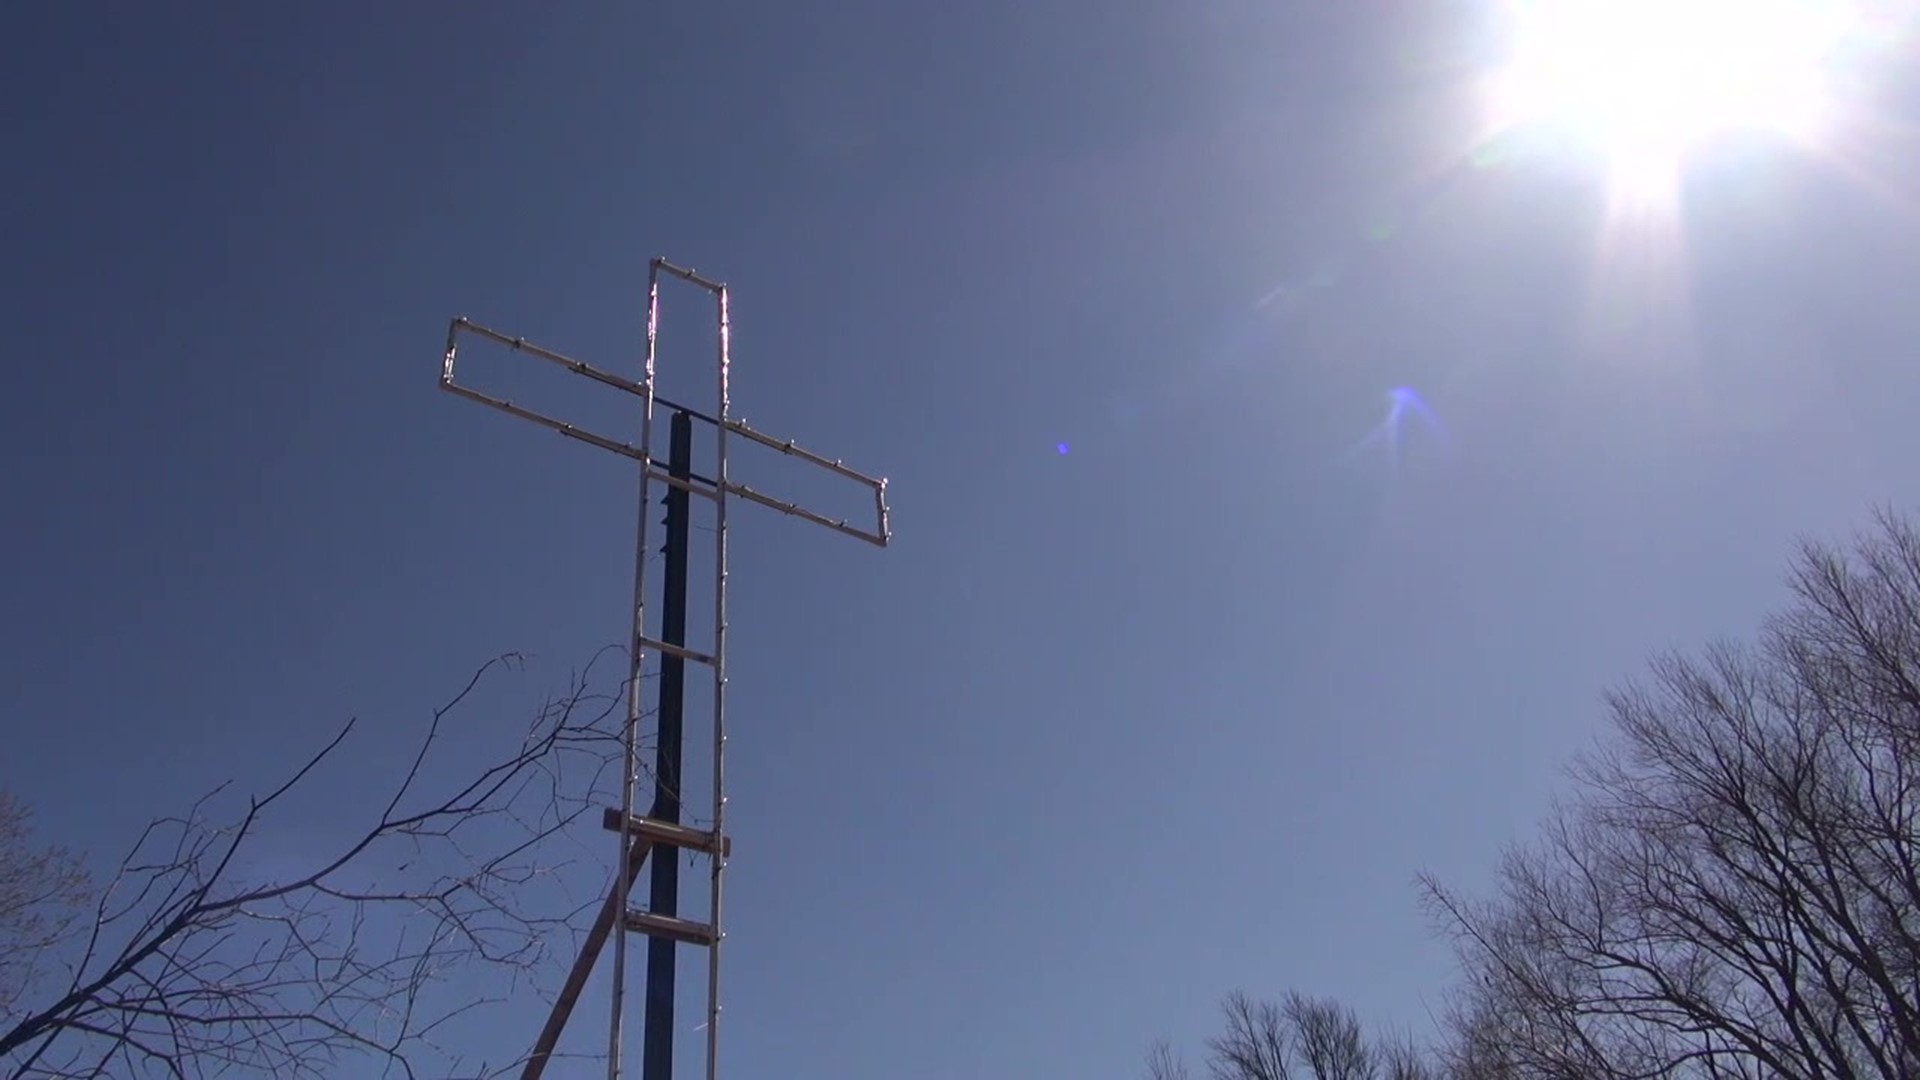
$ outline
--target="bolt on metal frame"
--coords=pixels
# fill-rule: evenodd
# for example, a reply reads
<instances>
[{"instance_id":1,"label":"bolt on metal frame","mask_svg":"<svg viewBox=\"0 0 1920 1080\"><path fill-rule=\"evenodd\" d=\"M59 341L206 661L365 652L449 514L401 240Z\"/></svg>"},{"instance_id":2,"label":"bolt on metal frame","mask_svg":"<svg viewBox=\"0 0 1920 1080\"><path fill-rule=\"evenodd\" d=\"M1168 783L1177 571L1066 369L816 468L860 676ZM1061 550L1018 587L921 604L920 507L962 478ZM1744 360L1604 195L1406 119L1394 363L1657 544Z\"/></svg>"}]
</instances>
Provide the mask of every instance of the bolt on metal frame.
<instances>
[{"instance_id":1,"label":"bolt on metal frame","mask_svg":"<svg viewBox=\"0 0 1920 1080\"><path fill-rule=\"evenodd\" d=\"M626 717L622 737L622 778L619 810L607 810L605 826L621 835L611 890L524 1068L522 1080L538 1080L607 937L617 926L624 936L613 957L608 1055L608 1080L621 1077L626 970L626 931L707 948L705 1077L717 1080L723 876L732 848L725 830L726 661L729 501L734 496L884 548L891 540L886 481L756 430L731 416L729 290L725 284L657 257L649 263L646 346L641 380L627 379L461 317L451 320L439 383L441 389L640 463ZM710 829L700 829L634 813L640 757L641 678L648 652L708 666L712 675ZM713 643L708 653L647 635L648 506L655 481L714 504ZM462 334L488 340L640 398L638 442L608 437L455 382L456 355ZM710 414L668 400L655 392L661 283L663 276L692 284L711 295L716 305L715 404ZM799 460L871 489L875 515L871 529L773 497L730 479L730 449L735 437ZM708 923L633 909L629 894L649 849L694 851L710 858ZM714 433L715 476L679 475L657 467L651 452L656 404L708 425Z\"/></svg>"}]
</instances>

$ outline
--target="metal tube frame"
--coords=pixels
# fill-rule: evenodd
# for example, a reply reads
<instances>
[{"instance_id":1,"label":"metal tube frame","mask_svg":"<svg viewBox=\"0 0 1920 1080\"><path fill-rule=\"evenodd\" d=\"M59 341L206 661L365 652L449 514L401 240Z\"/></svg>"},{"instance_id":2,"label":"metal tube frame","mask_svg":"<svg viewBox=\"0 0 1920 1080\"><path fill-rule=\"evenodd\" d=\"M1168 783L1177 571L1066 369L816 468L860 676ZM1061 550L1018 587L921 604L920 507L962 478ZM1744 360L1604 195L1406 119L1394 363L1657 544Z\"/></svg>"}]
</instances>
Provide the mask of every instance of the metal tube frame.
<instances>
[{"instance_id":1,"label":"metal tube frame","mask_svg":"<svg viewBox=\"0 0 1920 1080\"><path fill-rule=\"evenodd\" d=\"M711 782L712 810L710 825L716 834L725 836L724 752L726 740L725 715L728 560L729 424L730 396L730 314L728 289L723 285L714 290L717 322L716 388L718 424L714 425L716 441L715 529L713 658ZM718 1031L720 1014L719 983L721 945L724 939L721 920L726 853L722 850L710 859L710 923L715 933L708 952L706 1049L706 1080L717 1080Z\"/></svg>"},{"instance_id":2,"label":"metal tube frame","mask_svg":"<svg viewBox=\"0 0 1920 1080\"><path fill-rule=\"evenodd\" d=\"M657 257L649 262L645 352L641 380L633 381L458 316L450 323L440 377L441 389L640 463L626 715L622 735L622 775L619 811L607 811L608 826L619 833L618 867L601 921L620 928L621 940L613 959L608 1057L608 1080L621 1080L628 930L707 947L706 1080L717 1080L723 887L732 845L725 832L726 664L729 496L735 496L884 548L891 540L886 481L758 431L730 415L730 299L727 285ZM636 817L634 810L640 758L641 686L648 651L706 664L712 673L711 811L707 830ZM707 499L715 505L712 652L705 654L647 636L646 574L651 485L656 481ZM638 444L601 435L454 381L457 346L463 332L502 345L642 399ZM714 297L716 317L715 406L710 414L667 400L656 393L661 276L665 275L698 286ZM731 440L736 436L866 486L873 493L875 516L871 529L833 518L732 481L730 473ZM648 839L706 853L710 860L708 925L632 909L629 901L637 869L649 850ZM655 466L651 453L655 409L658 404L709 424L715 432L715 477L677 477ZM596 922L528 1062L524 1078L539 1077L605 936Z\"/></svg>"},{"instance_id":3,"label":"metal tube frame","mask_svg":"<svg viewBox=\"0 0 1920 1080\"><path fill-rule=\"evenodd\" d=\"M642 713L641 697L645 658L642 641L645 636L647 525L650 509L650 481L654 471L648 456L652 441L655 377L657 356L659 292L657 274L650 274L643 376L639 391L642 401L636 539L627 715L622 737L621 821L632 820L639 759L639 725ZM624 922L635 877L631 863L636 854L630 836L623 832L618 839L618 865L613 886L614 908L622 918L622 930L614 951L610 1009L608 1080L621 1080L627 949ZM451 383L452 358L449 354L446 383ZM584 374L587 365L579 364L573 369Z\"/></svg>"},{"instance_id":4,"label":"metal tube frame","mask_svg":"<svg viewBox=\"0 0 1920 1080\"><path fill-rule=\"evenodd\" d=\"M886 501L887 479L865 474L787 440L782 440L753 429L744 421L712 415L663 397L653 391L651 373L645 382L634 382L459 316L450 325L440 385L446 391L547 428L564 436L641 462L649 479L672 485L713 501L724 491L789 516L794 516L882 548L891 541L889 510ZM872 529L854 525L850 519L835 519L722 477L717 482L705 483L675 479L655 466L647 449L652 409L656 405L683 412L724 432L811 464L872 490L876 521ZM603 436L540 412L455 382L454 369L458 338L464 332L547 361L592 380L642 398L646 417L640 446ZM657 280L650 282L650 326L657 326ZM651 332L649 350L656 348ZM704 283L698 276L687 279Z\"/></svg>"}]
</instances>

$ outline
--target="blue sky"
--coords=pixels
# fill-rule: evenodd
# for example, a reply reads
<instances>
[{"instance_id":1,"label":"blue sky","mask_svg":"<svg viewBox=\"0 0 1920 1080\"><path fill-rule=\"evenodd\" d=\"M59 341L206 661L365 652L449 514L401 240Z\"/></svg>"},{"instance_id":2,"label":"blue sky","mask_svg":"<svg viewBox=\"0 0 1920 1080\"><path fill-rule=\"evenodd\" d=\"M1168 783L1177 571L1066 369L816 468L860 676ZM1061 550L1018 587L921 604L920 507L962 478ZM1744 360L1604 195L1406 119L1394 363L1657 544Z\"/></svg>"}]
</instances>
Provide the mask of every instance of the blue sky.
<instances>
[{"instance_id":1,"label":"blue sky","mask_svg":"<svg viewBox=\"0 0 1920 1080\"><path fill-rule=\"evenodd\" d=\"M513 648L535 661L482 705L474 742L511 732L527 702L624 633L634 495L623 463L434 391L445 319L463 313L615 370L638 371L646 259L662 254L733 284L737 409L752 422L891 477L897 543L884 553L748 508L735 521L732 683L734 830L725 1050L729 1075L1105 1078L1133 1073L1150 1038L1197 1043L1226 991L1332 993L1379 1023L1423 1029L1448 975L1409 882L1424 869L1470 889L1547 805L1564 758L1599 732L1598 694L1653 650L1746 631L1774 603L1794 536L1843 532L1880 501L1911 507L1920 445L1915 190L1909 169L1867 184L1824 161L1763 140L1728 141L1692 176L1673 235L1609 248L1604 175L1578 153L1509 153L1460 164L1477 116L1459 88L1492 39L1491 13L1472 3L1024 3L779 5L33 5L8 13L5 324L14 380L0 402L5 507L1 782L38 805L49 836L100 853L220 779L271 774L359 715L369 771L482 660ZM667 388L706 373L691 295L665 309ZM1402 386L1419 392L1445 433L1403 416L1397 453L1365 440ZM550 384L551 404L602 424L630 422L597 388ZM1911 125L1912 85L1884 84L1877 108ZM539 1025L529 1012L494 1028L509 1058ZM351 772L329 779L339 808L374 786Z\"/></svg>"}]
</instances>

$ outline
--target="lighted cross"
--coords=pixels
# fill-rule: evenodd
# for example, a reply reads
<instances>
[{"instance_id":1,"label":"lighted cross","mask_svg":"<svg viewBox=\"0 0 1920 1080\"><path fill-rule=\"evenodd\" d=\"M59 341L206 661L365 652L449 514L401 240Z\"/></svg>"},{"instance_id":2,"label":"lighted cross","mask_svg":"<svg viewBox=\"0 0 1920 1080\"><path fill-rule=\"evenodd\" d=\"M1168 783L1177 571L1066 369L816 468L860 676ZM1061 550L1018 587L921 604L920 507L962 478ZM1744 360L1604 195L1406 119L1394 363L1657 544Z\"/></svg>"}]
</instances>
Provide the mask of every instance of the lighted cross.
<instances>
[{"instance_id":1,"label":"lighted cross","mask_svg":"<svg viewBox=\"0 0 1920 1080\"><path fill-rule=\"evenodd\" d=\"M717 1080L721 885L731 845L724 831L724 782L728 501L735 496L883 547L890 538L885 482L731 419L728 286L656 258L649 266L647 342L642 378L627 379L460 317L451 322L440 376L440 388L640 463L640 512L637 534L621 807L606 813L606 827L621 834L619 864L611 889L523 1070L523 1080L540 1077L605 942L615 925L649 937L642 1080L671 1080L675 944L703 946L708 952L705 1076ZM484 338L639 398L640 430L636 443L600 434L455 382L456 350L464 334ZM710 413L672 402L654 392L662 275L695 285L714 297L716 316L716 400ZM734 436L771 449L871 489L875 515L871 529L772 497L729 478L729 448ZM685 664L705 664L712 671L711 829L692 828L679 821ZM714 503L713 646L706 652L691 649L685 641L690 496ZM648 651L661 655L654 803L646 815L635 814L634 799L638 772L641 676ZM668 487L661 631L650 636L647 615L647 508L654 481ZM709 916L705 923L678 914L678 864L673 849L696 851L710 857ZM626 949L614 950L608 1076L620 1080ZM693 423L707 424L715 438L715 476L702 478L691 470ZM655 405L664 406L673 415L668 464L663 470L652 455ZM628 896L650 850L655 854L648 908L633 909Z\"/></svg>"}]
</instances>

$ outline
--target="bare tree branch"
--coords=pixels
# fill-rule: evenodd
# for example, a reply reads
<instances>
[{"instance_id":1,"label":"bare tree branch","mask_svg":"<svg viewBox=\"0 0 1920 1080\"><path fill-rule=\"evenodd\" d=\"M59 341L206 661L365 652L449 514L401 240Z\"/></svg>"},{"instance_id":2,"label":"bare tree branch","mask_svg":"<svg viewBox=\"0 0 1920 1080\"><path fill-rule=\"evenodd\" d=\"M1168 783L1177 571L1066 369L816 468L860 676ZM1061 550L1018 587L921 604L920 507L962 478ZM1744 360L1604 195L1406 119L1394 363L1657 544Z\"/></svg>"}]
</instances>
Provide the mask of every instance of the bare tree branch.
<instances>
[{"instance_id":1,"label":"bare tree branch","mask_svg":"<svg viewBox=\"0 0 1920 1080\"><path fill-rule=\"evenodd\" d=\"M1841 1077L1904 1080L1920 1074L1920 717L1920 534L1911 523L1885 512L1849 552L1805 543L1790 575L1794 600L1750 646L1719 644L1695 657L1659 656L1644 682L1626 685L1608 697L1617 741L1578 764L1576 795L1532 847L1512 852L1502 867L1495 901L1474 906L1428 880L1428 904L1453 933L1469 976L1453 1017L1455 1069L1461 1076L1515 1078Z\"/></svg>"},{"instance_id":2,"label":"bare tree branch","mask_svg":"<svg viewBox=\"0 0 1920 1080\"><path fill-rule=\"evenodd\" d=\"M1351 1010L1335 1001L1310 998L1292 991L1283 1002L1282 1011L1291 1029L1291 1041L1296 1053L1314 1080L1376 1080L1378 1073L1373 1051L1364 1036L1360 1022Z\"/></svg>"},{"instance_id":3,"label":"bare tree branch","mask_svg":"<svg viewBox=\"0 0 1920 1080\"><path fill-rule=\"evenodd\" d=\"M1216 1080L1379 1080L1385 1069L1388 1080L1430 1080L1424 1059L1410 1041L1404 1040L1380 1048L1371 1042L1354 1012L1338 1002L1290 992L1279 1004L1256 1000L1242 992L1234 992L1223 1003L1224 1031L1207 1042L1209 1069ZM1177 1062L1163 1043L1150 1055L1150 1077Z\"/></svg>"},{"instance_id":4,"label":"bare tree branch","mask_svg":"<svg viewBox=\"0 0 1920 1080\"><path fill-rule=\"evenodd\" d=\"M1209 1065L1215 1080L1292 1080L1291 1035L1281 1010L1271 1002L1257 1001L1241 991L1235 991L1222 1003L1226 1030L1208 1041Z\"/></svg>"},{"instance_id":5,"label":"bare tree branch","mask_svg":"<svg viewBox=\"0 0 1920 1080\"><path fill-rule=\"evenodd\" d=\"M1175 1052L1167 1041L1163 1039L1155 1042L1150 1048L1147 1057L1147 1080L1188 1080L1189 1072L1184 1062Z\"/></svg>"},{"instance_id":6,"label":"bare tree branch","mask_svg":"<svg viewBox=\"0 0 1920 1080\"><path fill-rule=\"evenodd\" d=\"M217 789L180 816L157 818L145 828L95 900L85 932L68 938L64 979L26 979L23 1006L0 1012L0 1069L13 1078L66 1076L195 1077L231 1072L284 1077L319 1077L361 1058L378 1065L351 1072L408 1077L467 1065L435 1039L447 1025L488 1001L477 974L491 970L509 988L544 964L549 943L583 907L576 898L554 905L546 883L564 867L549 851L579 817L606 796L621 729L618 694L591 690L592 663L535 716L517 746L455 783L441 782L436 762L446 727L489 675L519 663L511 654L488 662L434 716L377 815L302 871L262 877L247 869L266 841L264 826L286 799L323 769L338 765L355 725L349 722L297 768L222 825L214 819ZM0 974L22 954L12 937L0 937ZM0 871L0 934L11 899ZM442 985L456 971L463 977L457 993Z\"/></svg>"},{"instance_id":7,"label":"bare tree branch","mask_svg":"<svg viewBox=\"0 0 1920 1080\"><path fill-rule=\"evenodd\" d=\"M13 1021L17 996L35 981L50 952L73 932L78 917L83 911L89 883L76 858L61 848L36 846L32 841L30 808L9 794L0 790L0 1024Z\"/></svg>"}]
</instances>

